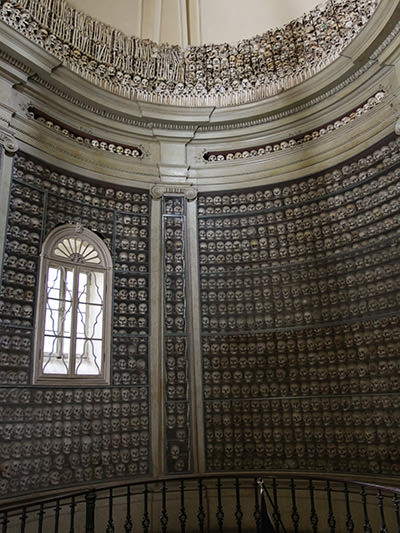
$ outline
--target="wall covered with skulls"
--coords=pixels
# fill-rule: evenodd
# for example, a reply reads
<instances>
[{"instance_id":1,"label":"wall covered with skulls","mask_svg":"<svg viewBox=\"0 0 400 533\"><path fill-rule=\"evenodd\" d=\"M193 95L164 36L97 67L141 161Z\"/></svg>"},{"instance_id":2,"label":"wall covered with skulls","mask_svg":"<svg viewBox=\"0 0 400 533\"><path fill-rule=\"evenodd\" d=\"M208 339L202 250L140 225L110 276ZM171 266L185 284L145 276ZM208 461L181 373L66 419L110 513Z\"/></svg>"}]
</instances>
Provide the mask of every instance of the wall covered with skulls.
<instances>
[{"instance_id":1,"label":"wall covered with skulls","mask_svg":"<svg viewBox=\"0 0 400 533\"><path fill-rule=\"evenodd\" d=\"M14 158L0 300L0 325L1 441L0 445L1 467L0 491L2 496L23 492L130 475L150 474L148 368L149 258L148 254L150 215L149 210L149 194L143 191L107 187L62 173L19 152ZM34 311L37 285L38 261L42 242L53 228L64 223L78 223L98 233L104 240L114 258L114 306L112 330L112 383L111 387L95 388L30 386L33 358Z\"/></svg>"},{"instance_id":2,"label":"wall covered with skulls","mask_svg":"<svg viewBox=\"0 0 400 533\"><path fill-rule=\"evenodd\" d=\"M203 377L207 469L227 471L277 469L396 475L400 472L398 429L400 414L399 380L400 304L400 256L399 239L400 217L400 141L393 136L359 157L324 173L284 185L200 195L198 201Z\"/></svg>"},{"instance_id":3,"label":"wall covered with skulls","mask_svg":"<svg viewBox=\"0 0 400 533\"><path fill-rule=\"evenodd\" d=\"M393 135L360 156L326 172L282 185L199 194L197 201L197 235L200 301L201 377L204 440L197 441L198 454L204 454L206 471L230 471L295 470L392 476L399 474L398 426L400 415L398 348L400 340L399 302L400 140ZM146 191L115 187L66 174L20 152L14 158L1 290L0 370L1 390L1 492L2 496L79 484L151 475L151 416L164 420L165 472L172 473L193 472L193 376L190 372L194 352L188 322L187 295L189 262L187 246L187 198L182 194L163 195L159 220L151 222L161 226L163 291L161 305L164 319L162 352L165 389L159 408L151 415L148 350L149 328L149 248L151 195ZM32 351L37 267L41 244L53 227L66 223L81 223L103 237L114 258L112 385L108 387L43 387L31 385Z\"/></svg>"}]
</instances>

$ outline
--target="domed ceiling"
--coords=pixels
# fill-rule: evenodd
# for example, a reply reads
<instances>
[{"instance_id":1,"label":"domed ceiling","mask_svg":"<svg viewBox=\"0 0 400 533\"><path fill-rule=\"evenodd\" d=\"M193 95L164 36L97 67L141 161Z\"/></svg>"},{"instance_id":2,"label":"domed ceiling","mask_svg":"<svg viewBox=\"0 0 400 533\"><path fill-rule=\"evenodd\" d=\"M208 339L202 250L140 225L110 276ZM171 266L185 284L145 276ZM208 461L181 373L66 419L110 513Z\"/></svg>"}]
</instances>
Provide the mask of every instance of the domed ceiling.
<instances>
[{"instance_id":1,"label":"domed ceiling","mask_svg":"<svg viewBox=\"0 0 400 533\"><path fill-rule=\"evenodd\" d=\"M337 59L347 45L355 38L372 17L381 0L330 0L315 6L315 0L298 2L294 0L255 0L243 2L231 0L120 0L131 5L104 8L104 14L95 0L86 0L86 12L81 11L84 5L80 2L77 9L67 0L0 0L0 20L10 25L60 60L61 64L97 86L129 99L160 104L195 106L229 106L263 100L295 86L310 78ZM96 18L89 13L93 6ZM314 5L312 9L301 15L304 10ZM144 38L134 34L153 37ZM238 40L243 34L248 37Z\"/></svg>"},{"instance_id":2,"label":"domed ceiling","mask_svg":"<svg viewBox=\"0 0 400 533\"><path fill-rule=\"evenodd\" d=\"M266 30L281 26L311 10L322 1L314 0L151 0L119 0L113 4L105 0L70 0L69 4L89 15L120 30L127 35L149 39L158 43L176 44L183 46L216 43L235 43L240 40L263 34Z\"/></svg>"}]
</instances>

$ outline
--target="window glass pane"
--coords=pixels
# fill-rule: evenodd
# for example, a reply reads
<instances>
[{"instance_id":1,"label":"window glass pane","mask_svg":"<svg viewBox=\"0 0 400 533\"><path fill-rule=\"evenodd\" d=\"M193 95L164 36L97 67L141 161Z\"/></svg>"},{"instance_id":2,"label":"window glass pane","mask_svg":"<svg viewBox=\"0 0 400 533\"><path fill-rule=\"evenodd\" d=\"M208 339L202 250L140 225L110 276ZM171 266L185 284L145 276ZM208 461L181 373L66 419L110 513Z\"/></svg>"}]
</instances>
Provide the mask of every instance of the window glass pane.
<instances>
[{"instance_id":1,"label":"window glass pane","mask_svg":"<svg viewBox=\"0 0 400 533\"><path fill-rule=\"evenodd\" d=\"M103 330L103 298L104 276L103 272L79 272L79 284L77 314L77 335L83 337L92 339L94 338L101 339Z\"/></svg>"},{"instance_id":2,"label":"window glass pane","mask_svg":"<svg viewBox=\"0 0 400 533\"><path fill-rule=\"evenodd\" d=\"M89 339L101 339L103 330L103 311L102 306L96 305L83 304L79 304L78 310L78 314L77 335L84 336Z\"/></svg>"},{"instance_id":3,"label":"window glass pane","mask_svg":"<svg viewBox=\"0 0 400 533\"><path fill-rule=\"evenodd\" d=\"M48 299L46 307L45 326L45 333L50 335L52 334L57 335L58 326L60 313L59 312L59 306L60 302L57 300L52 300Z\"/></svg>"},{"instance_id":4,"label":"window glass pane","mask_svg":"<svg viewBox=\"0 0 400 533\"><path fill-rule=\"evenodd\" d=\"M53 265L48 268L47 281L48 279L44 329L44 335L42 355L42 372L46 374L67 374L69 369L71 335L72 315L73 281L73 268L56 267Z\"/></svg>"},{"instance_id":5,"label":"window glass pane","mask_svg":"<svg viewBox=\"0 0 400 533\"><path fill-rule=\"evenodd\" d=\"M91 293L90 303L97 304L103 304L104 288L104 272L96 272L92 274L91 284L92 288Z\"/></svg>"},{"instance_id":6,"label":"window glass pane","mask_svg":"<svg viewBox=\"0 0 400 533\"><path fill-rule=\"evenodd\" d=\"M72 301L73 293L73 278L74 273L73 269L69 268L65 270L65 293L64 298L68 301Z\"/></svg>"},{"instance_id":7,"label":"window glass pane","mask_svg":"<svg viewBox=\"0 0 400 533\"><path fill-rule=\"evenodd\" d=\"M77 375L97 375L101 374L102 368L102 343L101 339L93 340L94 339L77 338L76 347L76 360L75 371Z\"/></svg>"},{"instance_id":8,"label":"window glass pane","mask_svg":"<svg viewBox=\"0 0 400 533\"><path fill-rule=\"evenodd\" d=\"M66 338L63 339L63 345L65 352L63 355L59 355L56 348L60 340L60 339L55 337L45 336L44 341L45 350L43 355L42 364L42 372L45 374L67 374L68 372L70 345L70 339Z\"/></svg>"},{"instance_id":9,"label":"window glass pane","mask_svg":"<svg viewBox=\"0 0 400 533\"><path fill-rule=\"evenodd\" d=\"M50 267L48 271L48 278L47 282L48 292L48 298L59 298L60 289L61 271L59 268Z\"/></svg>"},{"instance_id":10,"label":"window glass pane","mask_svg":"<svg viewBox=\"0 0 400 533\"><path fill-rule=\"evenodd\" d=\"M76 352L76 359L75 372L79 375L99 375L102 370L102 346L103 324L103 302L104 280L104 273L99 272L79 271L78 284L77 327Z\"/></svg>"},{"instance_id":11,"label":"window glass pane","mask_svg":"<svg viewBox=\"0 0 400 533\"><path fill-rule=\"evenodd\" d=\"M80 302L86 302L88 289L88 281L89 273L85 272L79 272L78 281L78 297Z\"/></svg>"},{"instance_id":12,"label":"window glass pane","mask_svg":"<svg viewBox=\"0 0 400 533\"><path fill-rule=\"evenodd\" d=\"M78 298L80 302L86 302L94 304L103 304L104 280L104 272L90 272L80 271L78 278Z\"/></svg>"}]
</instances>

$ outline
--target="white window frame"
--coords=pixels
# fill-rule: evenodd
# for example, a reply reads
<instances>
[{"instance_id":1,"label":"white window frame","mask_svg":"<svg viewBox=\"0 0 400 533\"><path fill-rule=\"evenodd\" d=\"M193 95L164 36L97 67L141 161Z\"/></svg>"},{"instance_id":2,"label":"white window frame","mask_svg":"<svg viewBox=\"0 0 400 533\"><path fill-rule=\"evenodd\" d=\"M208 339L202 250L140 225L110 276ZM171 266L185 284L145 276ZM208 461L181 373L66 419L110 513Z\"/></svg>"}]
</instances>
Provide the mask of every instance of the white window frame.
<instances>
[{"instance_id":1,"label":"white window frame","mask_svg":"<svg viewBox=\"0 0 400 533\"><path fill-rule=\"evenodd\" d=\"M40 385L48 384L71 385L110 385L111 332L112 310L112 259L110 253L102 239L93 232L78 225L66 224L53 230L43 243L40 260L39 281L37 296L33 375L33 383ZM48 290L48 273L50 267L72 269L74 278L74 292L72 296L71 313L72 326L70 344L75 346L77 335L76 327L78 296L77 279L80 272L97 272L103 274L102 315L101 371L98 375L77 374L75 368L75 353L74 348L71 352L68 371L62 374L43 372L43 351L45 331L46 309ZM78 260L55 255L58 243L67 238L84 240L96 250L99 263L85 262L82 258ZM61 327L57 325L57 331ZM60 292L62 287L60 282Z\"/></svg>"}]
</instances>

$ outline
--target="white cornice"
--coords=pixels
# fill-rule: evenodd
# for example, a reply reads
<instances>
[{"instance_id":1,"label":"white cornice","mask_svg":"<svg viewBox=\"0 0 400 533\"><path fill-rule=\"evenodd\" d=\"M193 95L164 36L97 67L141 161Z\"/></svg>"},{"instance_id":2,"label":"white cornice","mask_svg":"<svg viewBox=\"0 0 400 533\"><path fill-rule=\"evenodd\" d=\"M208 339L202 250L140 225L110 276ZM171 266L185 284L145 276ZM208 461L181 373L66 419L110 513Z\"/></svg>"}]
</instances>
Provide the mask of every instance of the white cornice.
<instances>
[{"instance_id":1,"label":"white cornice","mask_svg":"<svg viewBox=\"0 0 400 533\"><path fill-rule=\"evenodd\" d=\"M263 101L230 107L219 108L211 106L201 107L165 106L144 102L132 101L98 87L69 70L45 50L4 24L0 22L2 41L0 45L4 59L13 57L15 62L29 70L30 81L25 82L32 88L42 86L36 92L43 93L43 87L58 95L64 100L68 101L99 116L99 120L109 119L136 129L157 128L166 130L199 128L199 132L221 131L222 136L228 131L235 136L234 130L258 126L262 129L268 124L285 117L303 112L340 92L370 71L380 68L381 56L389 46L392 55L385 60L393 59L393 54L399 39L400 23L395 27L394 23L400 14L400 0L382 0L375 15L367 26L369 31L361 32L346 50L346 54L338 58L334 63L301 84Z\"/></svg>"}]
</instances>

